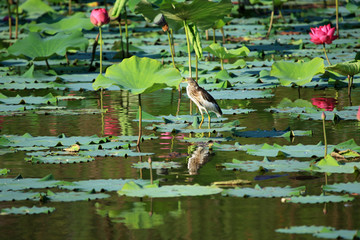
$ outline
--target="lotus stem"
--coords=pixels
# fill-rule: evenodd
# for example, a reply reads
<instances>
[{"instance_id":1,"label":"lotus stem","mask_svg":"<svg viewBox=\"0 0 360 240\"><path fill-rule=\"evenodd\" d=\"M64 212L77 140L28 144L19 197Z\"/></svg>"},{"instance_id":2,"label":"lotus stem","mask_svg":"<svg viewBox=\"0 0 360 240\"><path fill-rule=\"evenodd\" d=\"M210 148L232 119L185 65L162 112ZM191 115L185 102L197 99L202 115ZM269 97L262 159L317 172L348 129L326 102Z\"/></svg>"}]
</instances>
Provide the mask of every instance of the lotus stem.
<instances>
[{"instance_id":1,"label":"lotus stem","mask_svg":"<svg viewBox=\"0 0 360 240\"><path fill-rule=\"evenodd\" d=\"M45 59L45 62L48 69L50 69L50 66L47 59Z\"/></svg>"},{"instance_id":2,"label":"lotus stem","mask_svg":"<svg viewBox=\"0 0 360 240\"><path fill-rule=\"evenodd\" d=\"M337 35L339 38L339 0L337 0L335 1L336 5L336 27Z\"/></svg>"},{"instance_id":3,"label":"lotus stem","mask_svg":"<svg viewBox=\"0 0 360 240\"><path fill-rule=\"evenodd\" d=\"M102 125L101 131L101 135L104 136L104 130L105 126L104 119L103 102L103 88L101 88L100 93L100 99L101 115L101 125L102 123L101 127Z\"/></svg>"},{"instance_id":4,"label":"lotus stem","mask_svg":"<svg viewBox=\"0 0 360 240\"><path fill-rule=\"evenodd\" d=\"M67 52L66 51L65 56L67 64L68 65L70 65L70 63Z\"/></svg>"},{"instance_id":5,"label":"lotus stem","mask_svg":"<svg viewBox=\"0 0 360 240\"><path fill-rule=\"evenodd\" d=\"M172 49L174 57L175 57L175 47L174 42L173 31L171 27L170 29L171 41L172 45Z\"/></svg>"},{"instance_id":6,"label":"lotus stem","mask_svg":"<svg viewBox=\"0 0 360 240\"><path fill-rule=\"evenodd\" d=\"M72 0L69 0L68 9L68 15L71 15L72 11Z\"/></svg>"},{"instance_id":7,"label":"lotus stem","mask_svg":"<svg viewBox=\"0 0 360 240\"><path fill-rule=\"evenodd\" d=\"M91 67L94 60L95 56L96 49L98 44L99 34L97 34L97 38L96 36L93 46L92 53L92 57L91 59L89 71L91 70Z\"/></svg>"},{"instance_id":8,"label":"lotus stem","mask_svg":"<svg viewBox=\"0 0 360 240\"><path fill-rule=\"evenodd\" d=\"M123 58L125 57L125 53L123 43L123 36L121 22L121 14L119 17L119 25L120 41L122 54L122 58Z\"/></svg>"},{"instance_id":9,"label":"lotus stem","mask_svg":"<svg viewBox=\"0 0 360 240\"><path fill-rule=\"evenodd\" d=\"M195 58L196 62L195 60L196 64L196 82L198 82L198 58L197 54L195 54Z\"/></svg>"},{"instance_id":10,"label":"lotus stem","mask_svg":"<svg viewBox=\"0 0 360 240\"><path fill-rule=\"evenodd\" d=\"M152 161L150 157L149 156L148 160L150 172L150 183L153 184L153 180L152 167Z\"/></svg>"},{"instance_id":11,"label":"lotus stem","mask_svg":"<svg viewBox=\"0 0 360 240\"><path fill-rule=\"evenodd\" d=\"M215 28L213 28L213 43L216 43L216 37L215 32Z\"/></svg>"},{"instance_id":12,"label":"lotus stem","mask_svg":"<svg viewBox=\"0 0 360 240\"><path fill-rule=\"evenodd\" d=\"M125 20L125 29L126 45L126 57L129 57L129 42L128 29L127 14L126 7L124 7L125 14L124 12Z\"/></svg>"},{"instance_id":13,"label":"lotus stem","mask_svg":"<svg viewBox=\"0 0 360 240\"><path fill-rule=\"evenodd\" d=\"M321 116L323 125L324 141L325 147L324 153L324 157L326 157L327 153L327 142L326 131L325 122L326 116L324 112L323 111Z\"/></svg>"},{"instance_id":14,"label":"lotus stem","mask_svg":"<svg viewBox=\"0 0 360 240\"><path fill-rule=\"evenodd\" d=\"M19 0L16 0L16 7L15 12L16 10L15 26L15 39L18 39L18 34L19 18L19 12L18 14L19 6Z\"/></svg>"},{"instance_id":15,"label":"lotus stem","mask_svg":"<svg viewBox=\"0 0 360 240\"><path fill-rule=\"evenodd\" d=\"M222 41L224 45L225 43L225 38L224 29L222 26L220 29L222 36Z\"/></svg>"},{"instance_id":16,"label":"lotus stem","mask_svg":"<svg viewBox=\"0 0 360 240\"><path fill-rule=\"evenodd\" d=\"M348 96L351 96L351 89L353 82L353 77L355 76L351 75L348 75Z\"/></svg>"},{"instance_id":17,"label":"lotus stem","mask_svg":"<svg viewBox=\"0 0 360 240\"><path fill-rule=\"evenodd\" d=\"M102 47L103 43L102 38L102 29L103 28L99 27L99 31L100 47L100 74L102 74Z\"/></svg>"},{"instance_id":18,"label":"lotus stem","mask_svg":"<svg viewBox=\"0 0 360 240\"><path fill-rule=\"evenodd\" d=\"M137 142L137 146L141 145L140 144L142 132L142 109L141 98L141 94L139 94L138 97L139 113L139 133Z\"/></svg>"},{"instance_id":19,"label":"lotus stem","mask_svg":"<svg viewBox=\"0 0 360 240\"><path fill-rule=\"evenodd\" d=\"M8 17L9 33L9 39L12 39L12 28L11 13L11 8L10 3L9 1L11 0L7 0L8 13Z\"/></svg>"},{"instance_id":20,"label":"lotus stem","mask_svg":"<svg viewBox=\"0 0 360 240\"><path fill-rule=\"evenodd\" d=\"M205 30L206 40L209 40L209 31L207 30Z\"/></svg>"},{"instance_id":21,"label":"lotus stem","mask_svg":"<svg viewBox=\"0 0 360 240\"><path fill-rule=\"evenodd\" d=\"M325 46L325 43L323 43L323 48L325 55L326 58L329 65L330 67L331 65L331 64L328 57Z\"/></svg>"},{"instance_id":22,"label":"lotus stem","mask_svg":"<svg viewBox=\"0 0 360 240\"><path fill-rule=\"evenodd\" d=\"M174 58L174 54L172 44L170 33L169 29L167 32L169 44L171 56L172 58L173 67L176 69L175 61Z\"/></svg>"},{"instance_id":23,"label":"lotus stem","mask_svg":"<svg viewBox=\"0 0 360 240\"><path fill-rule=\"evenodd\" d=\"M222 57L221 59L220 57L221 69L222 70L224 70L223 61Z\"/></svg>"},{"instance_id":24,"label":"lotus stem","mask_svg":"<svg viewBox=\"0 0 360 240\"><path fill-rule=\"evenodd\" d=\"M273 22L274 14L274 9L271 13L271 16L269 26L268 31L266 35L266 38L269 38L271 31Z\"/></svg>"}]
</instances>

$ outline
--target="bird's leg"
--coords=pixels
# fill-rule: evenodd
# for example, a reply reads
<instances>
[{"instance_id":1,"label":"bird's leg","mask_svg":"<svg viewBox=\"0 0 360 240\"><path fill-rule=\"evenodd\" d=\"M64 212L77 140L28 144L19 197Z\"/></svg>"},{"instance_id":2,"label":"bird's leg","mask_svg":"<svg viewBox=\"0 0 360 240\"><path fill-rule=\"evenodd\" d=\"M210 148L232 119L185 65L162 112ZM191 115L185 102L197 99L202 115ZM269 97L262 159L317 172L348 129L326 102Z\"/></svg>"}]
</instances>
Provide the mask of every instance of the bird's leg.
<instances>
[{"instance_id":1,"label":"bird's leg","mask_svg":"<svg viewBox=\"0 0 360 240\"><path fill-rule=\"evenodd\" d=\"M204 117L202 111L201 113L202 119L199 126L199 129L201 129L201 127L204 121Z\"/></svg>"},{"instance_id":2,"label":"bird's leg","mask_svg":"<svg viewBox=\"0 0 360 240\"><path fill-rule=\"evenodd\" d=\"M208 116L208 127L210 130L211 126L211 120L209 112L205 109L206 112Z\"/></svg>"}]
</instances>

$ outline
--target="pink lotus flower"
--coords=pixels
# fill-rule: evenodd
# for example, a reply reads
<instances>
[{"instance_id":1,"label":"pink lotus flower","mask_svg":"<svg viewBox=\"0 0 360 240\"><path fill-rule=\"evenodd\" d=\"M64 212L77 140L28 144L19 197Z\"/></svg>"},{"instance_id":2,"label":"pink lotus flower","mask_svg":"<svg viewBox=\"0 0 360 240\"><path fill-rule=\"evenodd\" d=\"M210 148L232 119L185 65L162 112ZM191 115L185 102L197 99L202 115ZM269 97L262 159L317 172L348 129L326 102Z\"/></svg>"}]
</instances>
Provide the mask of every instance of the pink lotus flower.
<instances>
[{"instance_id":1,"label":"pink lotus flower","mask_svg":"<svg viewBox=\"0 0 360 240\"><path fill-rule=\"evenodd\" d=\"M317 28L309 28L311 29L311 33L309 33L311 38L311 39L309 40L318 45L318 44L322 44L326 43L327 44L331 44L333 40L337 39L338 36L334 36L335 31L335 27L331 28L331 25L329 24L327 25L321 26Z\"/></svg>"},{"instance_id":2,"label":"pink lotus flower","mask_svg":"<svg viewBox=\"0 0 360 240\"><path fill-rule=\"evenodd\" d=\"M98 9L93 9L90 16L90 20L93 25L100 27L105 24L109 23L110 21L110 19L106 10L104 9L106 8L100 8Z\"/></svg>"},{"instance_id":3,"label":"pink lotus flower","mask_svg":"<svg viewBox=\"0 0 360 240\"><path fill-rule=\"evenodd\" d=\"M335 98L331 98L320 97L316 98L312 98L311 100L313 105L319 108L323 109L327 111L333 111L335 107L336 103L337 105L337 100Z\"/></svg>"},{"instance_id":4,"label":"pink lotus flower","mask_svg":"<svg viewBox=\"0 0 360 240\"><path fill-rule=\"evenodd\" d=\"M360 121L360 105L357 113L357 117L358 121Z\"/></svg>"}]
</instances>

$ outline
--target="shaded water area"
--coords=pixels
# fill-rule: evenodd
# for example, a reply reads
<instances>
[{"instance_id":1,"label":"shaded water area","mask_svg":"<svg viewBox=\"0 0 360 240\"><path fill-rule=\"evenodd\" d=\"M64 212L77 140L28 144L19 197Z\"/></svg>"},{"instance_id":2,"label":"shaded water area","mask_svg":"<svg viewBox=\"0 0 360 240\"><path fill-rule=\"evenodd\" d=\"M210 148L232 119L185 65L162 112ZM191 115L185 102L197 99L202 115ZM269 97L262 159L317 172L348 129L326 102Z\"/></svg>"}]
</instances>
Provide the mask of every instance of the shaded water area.
<instances>
[{"instance_id":1,"label":"shaded water area","mask_svg":"<svg viewBox=\"0 0 360 240\"><path fill-rule=\"evenodd\" d=\"M99 200L55 203L51 202L42 204L29 201L1 202L0 207L43 205L57 208L52 214L0 216L0 227L3 239L245 239L289 239L289 235L275 232L275 229L301 225L331 226L337 229L358 229L360 220L360 199L345 203L305 204L282 203L279 198L244 198L216 195L197 197L159 198L135 198L120 196L115 192L108 192L112 197ZM181 164L181 168L171 169L166 173L153 170L154 178L159 180L161 185L174 184L193 184L208 185L216 181L239 179L251 180L251 188L258 184L262 186L305 186L308 195L320 195L325 175L301 172L291 173L282 173L277 178L266 178L276 173L247 172L226 170L216 167L222 163L229 162L234 158L241 160L262 160L262 157L251 156L242 151L230 152L212 151L206 164L201 167L197 175L190 175L187 166L187 158L199 145L182 142L184 134L174 135L173 139L156 132L158 139L146 140L141 144L141 151L154 153L152 161L172 160ZM24 161L25 152L19 152L0 155L0 166L12 169L7 177L12 178L19 174L26 178L41 177L51 173L58 180L74 181L92 179L129 179L150 179L149 169L135 169L130 166L139 161L139 157L98 157L92 162L73 164L32 164ZM253 144L316 144L323 139L321 121L291 118L286 114L275 114L263 110L276 105L285 97L295 101L298 97L298 89L279 87L271 90L275 97L257 100L220 100L219 104L223 109L243 104L256 111L248 114L226 115L231 120L238 120L246 130L264 130L279 129L313 130L312 136L296 137L291 141L284 138L246 138L236 137L228 143ZM56 136L63 133L67 136L89 136L102 134L102 122L100 114L62 115L28 114L21 116L1 116L1 134L21 135L28 133L34 136ZM121 91L104 91L104 107L109 110L104 115L104 135L137 135L137 122L133 121L137 110L137 98ZM155 93L143 95L143 110L154 115L176 114L177 98L177 91L163 90ZM326 120L326 125L329 144L337 144L352 138L359 142L360 124L354 121L341 121L336 124ZM316 90L308 88L301 88L301 98L310 101L315 96L339 96L337 106L339 110L348 105L346 90ZM99 92L71 92L71 94L86 96L84 101L71 100L60 103L72 109L99 108ZM328 179L328 184L351 181L356 177L352 174L332 174ZM182 97L180 114L188 114L188 97ZM360 105L359 89L354 89L352 101L353 105ZM301 239L313 239L312 235L301 235ZM144 135L155 133L150 130L144 130ZM108 214L101 214L105 210L109 210Z\"/></svg>"}]
</instances>

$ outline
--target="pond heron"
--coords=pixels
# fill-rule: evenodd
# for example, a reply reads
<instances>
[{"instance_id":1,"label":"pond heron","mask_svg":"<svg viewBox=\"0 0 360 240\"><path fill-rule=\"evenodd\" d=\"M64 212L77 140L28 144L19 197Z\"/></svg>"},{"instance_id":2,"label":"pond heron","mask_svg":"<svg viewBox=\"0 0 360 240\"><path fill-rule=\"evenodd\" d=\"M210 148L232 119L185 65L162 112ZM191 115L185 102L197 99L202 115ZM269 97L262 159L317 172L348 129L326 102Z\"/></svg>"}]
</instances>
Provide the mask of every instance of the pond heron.
<instances>
[{"instance_id":1,"label":"pond heron","mask_svg":"<svg viewBox=\"0 0 360 240\"><path fill-rule=\"evenodd\" d=\"M190 77L186 78L188 85L186 88L188 97L195 103L201 113L202 119L199 126L200 129L204 121L203 109L206 113L207 113L209 122L209 127L210 129L211 120L209 112L210 111L214 112L219 118L222 114L222 112L219 106L214 98L204 89L199 86L196 81L195 81Z\"/></svg>"}]
</instances>

